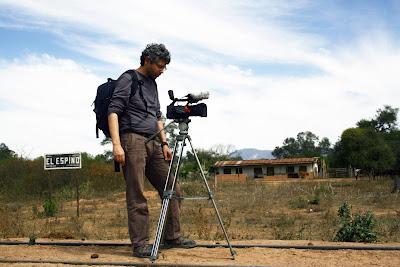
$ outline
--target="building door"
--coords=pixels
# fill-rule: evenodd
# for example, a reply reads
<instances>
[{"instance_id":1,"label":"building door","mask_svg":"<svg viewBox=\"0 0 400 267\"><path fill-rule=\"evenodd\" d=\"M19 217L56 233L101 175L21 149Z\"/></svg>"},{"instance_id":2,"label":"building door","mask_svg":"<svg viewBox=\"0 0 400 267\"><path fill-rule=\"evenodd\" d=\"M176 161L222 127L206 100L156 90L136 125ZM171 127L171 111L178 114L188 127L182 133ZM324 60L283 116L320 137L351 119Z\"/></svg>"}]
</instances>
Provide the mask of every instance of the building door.
<instances>
[{"instance_id":1,"label":"building door","mask_svg":"<svg viewBox=\"0 0 400 267\"><path fill-rule=\"evenodd\" d=\"M263 178L262 168L260 167L255 167L254 170L254 178Z\"/></svg>"},{"instance_id":2,"label":"building door","mask_svg":"<svg viewBox=\"0 0 400 267\"><path fill-rule=\"evenodd\" d=\"M286 169L288 177L289 178L299 178L299 177L298 173L295 173L294 170L294 166L288 166Z\"/></svg>"},{"instance_id":3,"label":"building door","mask_svg":"<svg viewBox=\"0 0 400 267\"><path fill-rule=\"evenodd\" d=\"M302 165L300 166L299 167L299 174L300 178L304 178L308 175L307 170L307 166Z\"/></svg>"}]
</instances>

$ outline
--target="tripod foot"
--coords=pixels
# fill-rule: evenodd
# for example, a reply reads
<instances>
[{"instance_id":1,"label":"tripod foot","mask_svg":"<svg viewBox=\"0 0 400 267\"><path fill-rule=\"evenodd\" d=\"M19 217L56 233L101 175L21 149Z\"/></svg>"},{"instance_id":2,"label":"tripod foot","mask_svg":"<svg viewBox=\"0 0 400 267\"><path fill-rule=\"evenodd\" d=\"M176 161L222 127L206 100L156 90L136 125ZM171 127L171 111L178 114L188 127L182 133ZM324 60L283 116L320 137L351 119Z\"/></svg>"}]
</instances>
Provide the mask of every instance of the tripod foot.
<instances>
[{"instance_id":1,"label":"tripod foot","mask_svg":"<svg viewBox=\"0 0 400 267\"><path fill-rule=\"evenodd\" d=\"M235 250L232 250L231 253L231 260L235 260L235 255L236 257L237 253Z\"/></svg>"},{"instance_id":2,"label":"tripod foot","mask_svg":"<svg viewBox=\"0 0 400 267\"><path fill-rule=\"evenodd\" d=\"M159 257L159 253L156 254L158 255L152 255L154 254L150 255L149 260L150 258L151 263L154 263Z\"/></svg>"},{"instance_id":3,"label":"tripod foot","mask_svg":"<svg viewBox=\"0 0 400 267\"><path fill-rule=\"evenodd\" d=\"M152 256L149 258L151 262L152 263L153 263L158 259L158 255L156 256Z\"/></svg>"}]
</instances>

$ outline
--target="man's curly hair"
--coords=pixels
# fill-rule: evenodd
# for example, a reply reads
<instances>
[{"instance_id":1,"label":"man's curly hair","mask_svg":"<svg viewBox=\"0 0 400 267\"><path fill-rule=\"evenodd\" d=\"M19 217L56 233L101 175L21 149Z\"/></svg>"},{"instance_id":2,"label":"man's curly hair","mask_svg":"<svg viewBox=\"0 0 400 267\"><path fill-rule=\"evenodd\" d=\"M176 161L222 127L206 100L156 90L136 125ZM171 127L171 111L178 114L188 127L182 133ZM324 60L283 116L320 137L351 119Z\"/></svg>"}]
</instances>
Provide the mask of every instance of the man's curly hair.
<instances>
[{"instance_id":1,"label":"man's curly hair","mask_svg":"<svg viewBox=\"0 0 400 267\"><path fill-rule=\"evenodd\" d=\"M140 63L142 67L144 64L145 58L147 57L152 61L150 62L156 63L160 60L164 60L167 64L169 64L171 59L169 51L166 48L164 44L160 44L152 43L147 45L145 49L144 49L140 58Z\"/></svg>"}]
</instances>

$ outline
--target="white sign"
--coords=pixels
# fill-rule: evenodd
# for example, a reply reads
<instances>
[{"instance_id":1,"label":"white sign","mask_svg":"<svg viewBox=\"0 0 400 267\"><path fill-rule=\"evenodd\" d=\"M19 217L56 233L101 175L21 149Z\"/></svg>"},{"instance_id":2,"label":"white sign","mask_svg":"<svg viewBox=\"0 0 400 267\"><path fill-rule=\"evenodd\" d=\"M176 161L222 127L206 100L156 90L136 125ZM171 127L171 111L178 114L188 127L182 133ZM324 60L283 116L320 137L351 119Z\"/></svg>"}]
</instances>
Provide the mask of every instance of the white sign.
<instances>
[{"instance_id":1,"label":"white sign","mask_svg":"<svg viewBox=\"0 0 400 267\"><path fill-rule=\"evenodd\" d=\"M51 154L45 154L44 157L44 170L63 169L80 169L82 165L81 160L81 153L79 152L77 153L73 153Z\"/></svg>"}]
</instances>

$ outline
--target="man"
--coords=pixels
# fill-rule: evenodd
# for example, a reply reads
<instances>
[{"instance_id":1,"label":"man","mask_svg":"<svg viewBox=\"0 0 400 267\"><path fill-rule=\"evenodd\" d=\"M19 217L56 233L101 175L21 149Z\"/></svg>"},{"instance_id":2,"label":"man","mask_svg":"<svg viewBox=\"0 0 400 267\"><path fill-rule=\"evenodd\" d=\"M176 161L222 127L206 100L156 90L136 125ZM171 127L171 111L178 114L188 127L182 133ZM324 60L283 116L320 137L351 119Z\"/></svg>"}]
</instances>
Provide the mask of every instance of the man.
<instances>
[{"instance_id":1,"label":"man","mask_svg":"<svg viewBox=\"0 0 400 267\"><path fill-rule=\"evenodd\" d=\"M140 67L134 71L139 83L137 90L131 95L132 76L128 73L121 74L117 82L108 111L108 119L113 148L114 159L122 165L126 184L126 196L128 215L128 227L134 256L141 257L150 257L152 247L148 245L149 235L149 217L147 201L144 195L144 182L145 176L158 192L161 198L163 192L169 166L168 161L172 159L172 154L162 130L159 135L159 140L152 140L145 144L146 139L164 127L161 117L159 98L155 79L166 70L166 65L170 63L170 54L163 44L148 44L142 54L140 60ZM176 198L170 202L165 229L164 243L166 247L184 247L188 248L196 246L195 241L181 238L179 217L180 209L180 203ZM175 188L177 198L181 195L178 183Z\"/></svg>"}]
</instances>

